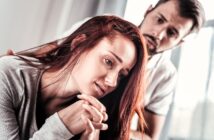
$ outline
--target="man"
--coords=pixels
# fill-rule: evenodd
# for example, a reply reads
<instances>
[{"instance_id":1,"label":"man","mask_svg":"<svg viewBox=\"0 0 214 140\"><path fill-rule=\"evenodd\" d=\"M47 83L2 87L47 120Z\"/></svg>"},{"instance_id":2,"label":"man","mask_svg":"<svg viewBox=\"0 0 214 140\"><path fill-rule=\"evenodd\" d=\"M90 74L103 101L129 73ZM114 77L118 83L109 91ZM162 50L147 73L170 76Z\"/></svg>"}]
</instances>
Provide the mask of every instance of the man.
<instances>
[{"instance_id":1,"label":"man","mask_svg":"<svg viewBox=\"0 0 214 140\"><path fill-rule=\"evenodd\" d=\"M138 132L134 131L130 134L132 139L154 140L158 140L163 126L165 121L165 117L167 113L172 100L173 91L175 87L176 81L176 70L172 63L165 55L164 51L171 49L182 44L184 38L191 33L197 31L202 27L204 20L204 12L202 7L200 3L196 0L159 0L155 6L156 7L150 7L146 12L143 20L139 27L143 34L145 38L147 43L149 56L149 60L147 70L147 87L144 101L142 101L142 108L144 111L147 127L145 130L146 133L142 136L140 131ZM76 26L63 35L65 36L74 31L80 24L79 22ZM42 53L46 49L41 49L36 52L36 55Z\"/></svg>"},{"instance_id":2,"label":"man","mask_svg":"<svg viewBox=\"0 0 214 140\"><path fill-rule=\"evenodd\" d=\"M151 139L154 140L158 140L163 126L165 121L165 117L168 111L170 105L172 101L173 91L175 87L176 81L176 70L171 61L164 56L164 51L174 48L175 46L179 46L183 43L183 39L188 35L193 32L197 32L202 26L204 21L204 11L200 3L196 0L159 0L155 6L156 7L150 7L146 12L143 20L139 27L147 41L148 51L150 56L148 64L147 83L148 86L145 95L144 108L145 118L148 126L145 131L147 135L143 135L143 140ZM134 131L130 136L134 139L142 139L140 133Z\"/></svg>"}]
</instances>

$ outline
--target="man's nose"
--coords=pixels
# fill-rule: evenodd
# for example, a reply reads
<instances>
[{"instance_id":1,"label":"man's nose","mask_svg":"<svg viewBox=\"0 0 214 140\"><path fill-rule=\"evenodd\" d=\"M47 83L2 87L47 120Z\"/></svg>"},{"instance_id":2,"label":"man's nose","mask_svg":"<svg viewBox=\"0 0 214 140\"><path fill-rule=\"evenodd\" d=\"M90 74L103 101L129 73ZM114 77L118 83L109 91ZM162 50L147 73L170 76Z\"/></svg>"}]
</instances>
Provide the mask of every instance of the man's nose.
<instances>
[{"instance_id":1,"label":"man's nose","mask_svg":"<svg viewBox=\"0 0 214 140\"><path fill-rule=\"evenodd\" d=\"M105 80L105 84L110 87L116 87L118 82L118 73L114 72L110 72L106 75Z\"/></svg>"},{"instance_id":2,"label":"man's nose","mask_svg":"<svg viewBox=\"0 0 214 140\"><path fill-rule=\"evenodd\" d=\"M164 26L162 27L158 27L160 26L156 27L153 31L152 35L158 40L156 41L160 41L164 38L165 34L165 27Z\"/></svg>"}]
</instances>

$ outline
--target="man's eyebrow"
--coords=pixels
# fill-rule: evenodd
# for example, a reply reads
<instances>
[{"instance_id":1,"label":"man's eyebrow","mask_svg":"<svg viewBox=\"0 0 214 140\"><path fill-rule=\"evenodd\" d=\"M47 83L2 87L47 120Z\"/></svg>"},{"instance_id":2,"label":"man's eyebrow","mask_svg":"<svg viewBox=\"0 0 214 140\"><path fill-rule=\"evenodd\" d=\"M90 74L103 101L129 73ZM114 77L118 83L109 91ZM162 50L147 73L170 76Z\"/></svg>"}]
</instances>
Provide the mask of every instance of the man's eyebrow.
<instances>
[{"instance_id":1,"label":"man's eyebrow","mask_svg":"<svg viewBox=\"0 0 214 140\"><path fill-rule=\"evenodd\" d=\"M121 58L113 52L111 50L110 52L121 64L123 62ZM128 72L130 71L128 68L124 69Z\"/></svg>"},{"instance_id":2,"label":"man's eyebrow","mask_svg":"<svg viewBox=\"0 0 214 140\"><path fill-rule=\"evenodd\" d=\"M160 13L158 13L161 18L166 22L168 21L164 15ZM179 35L178 29L174 27L172 28L174 32L178 35Z\"/></svg>"},{"instance_id":3,"label":"man's eyebrow","mask_svg":"<svg viewBox=\"0 0 214 140\"><path fill-rule=\"evenodd\" d=\"M159 13L158 13L161 18L166 22L168 21L163 14Z\"/></svg>"}]
</instances>

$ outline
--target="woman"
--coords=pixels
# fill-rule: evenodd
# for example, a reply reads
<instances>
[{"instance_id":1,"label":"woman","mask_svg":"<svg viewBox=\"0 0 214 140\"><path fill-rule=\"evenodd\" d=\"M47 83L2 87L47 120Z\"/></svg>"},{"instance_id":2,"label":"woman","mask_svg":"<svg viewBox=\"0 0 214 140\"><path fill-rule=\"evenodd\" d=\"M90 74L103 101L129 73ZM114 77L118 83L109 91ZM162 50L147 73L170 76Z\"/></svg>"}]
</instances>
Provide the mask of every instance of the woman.
<instances>
[{"instance_id":1,"label":"woman","mask_svg":"<svg viewBox=\"0 0 214 140\"><path fill-rule=\"evenodd\" d=\"M115 139L128 140L130 127L131 118L136 110L140 117L143 129L144 123L139 101L142 97L144 89L144 69L147 57L145 46L142 40L142 37L136 26L124 20L114 16L98 16L89 20L81 26L64 41L58 46L54 50L32 57L23 56L19 55L15 56L8 56L0 58L0 79L1 85L0 90L1 94L0 99L0 137L4 139L29 139L80 139ZM46 46L50 45L54 44L47 44Z\"/></svg>"}]
</instances>

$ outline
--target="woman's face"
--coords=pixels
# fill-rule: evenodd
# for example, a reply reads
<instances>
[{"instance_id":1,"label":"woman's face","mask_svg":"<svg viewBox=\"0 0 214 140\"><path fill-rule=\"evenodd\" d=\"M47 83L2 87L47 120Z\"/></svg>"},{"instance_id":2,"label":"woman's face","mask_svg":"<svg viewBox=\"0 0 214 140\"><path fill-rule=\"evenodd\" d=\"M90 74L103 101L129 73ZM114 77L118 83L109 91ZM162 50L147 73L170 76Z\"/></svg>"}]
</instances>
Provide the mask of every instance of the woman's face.
<instances>
[{"instance_id":1,"label":"woman's face","mask_svg":"<svg viewBox=\"0 0 214 140\"><path fill-rule=\"evenodd\" d=\"M128 39L120 35L116 35L112 40L106 37L101 40L97 45L88 51L84 52L81 56L78 62L75 66L72 72L72 77L73 83L79 93L91 95L97 98L103 97L105 95L113 91L117 86L121 78L128 75L130 70L132 69L135 64L136 60L136 50L134 44Z\"/></svg>"}]
</instances>

